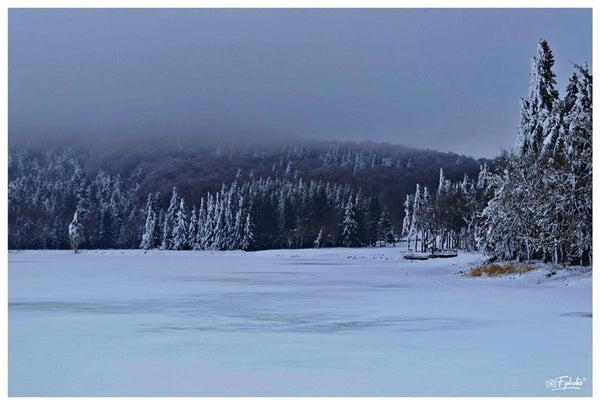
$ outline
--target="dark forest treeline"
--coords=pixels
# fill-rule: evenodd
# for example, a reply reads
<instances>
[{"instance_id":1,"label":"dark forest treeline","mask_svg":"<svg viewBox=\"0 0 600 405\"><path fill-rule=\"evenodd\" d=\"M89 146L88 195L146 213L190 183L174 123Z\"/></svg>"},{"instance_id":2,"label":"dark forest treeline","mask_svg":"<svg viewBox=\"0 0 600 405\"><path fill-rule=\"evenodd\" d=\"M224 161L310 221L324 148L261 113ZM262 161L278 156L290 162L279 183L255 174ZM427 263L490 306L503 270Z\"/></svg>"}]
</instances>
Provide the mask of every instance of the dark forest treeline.
<instances>
[{"instance_id":1,"label":"dark forest treeline","mask_svg":"<svg viewBox=\"0 0 600 405\"><path fill-rule=\"evenodd\" d=\"M188 208L185 201L174 187L167 210L160 208L158 194L149 194L145 212L146 218L140 248L148 249L184 250L188 249L209 250L256 250L274 248L298 248L332 246L342 246L353 247L376 244L377 240L393 239L393 231L388 211L381 206L376 196L364 196L360 191L354 192L351 187L315 181L308 182L269 178L238 184L236 180L230 187L223 186L220 191L201 199L198 207Z\"/></svg>"},{"instance_id":2,"label":"dark forest treeline","mask_svg":"<svg viewBox=\"0 0 600 405\"><path fill-rule=\"evenodd\" d=\"M77 209L81 211L78 219L86 229L82 248L137 248L141 246L147 220L148 194L152 195L157 224L165 225L160 211L167 212L171 203L173 187L186 205L186 217L192 219L192 209L200 210L201 202L223 196L223 189L242 193L246 204L253 204L252 221L257 236L273 217L282 218L281 187L295 190L286 198L294 207L294 226L289 218L286 230L280 227L267 242L256 236L249 248L303 247L312 246L323 227L322 244L341 245L341 240L336 238L351 194L360 217L359 242L353 240L352 245L371 244L376 233L373 228L384 208L394 234L399 235L404 214L402 202L417 184L432 185L437 183L439 168L443 167L449 178L461 179L465 173L476 176L481 162L462 156L385 144L362 144L314 141L303 139L262 138L255 134L245 139L222 136L218 141L185 137L162 139L127 140L110 144L77 141L65 142L12 142L9 148L9 249L65 249L70 247L68 228ZM313 214L300 204L312 198L310 194L315 187L327 190L328 211ZM247 195L252 188L253 198L266 187L272 189L269 198L262 196L265 208ZM365 205L371 205L371 213L365 214ZM263 219L257 211L270 212ZM343 192L333 194L340 186Z\"/></svg>"}]
</instances>

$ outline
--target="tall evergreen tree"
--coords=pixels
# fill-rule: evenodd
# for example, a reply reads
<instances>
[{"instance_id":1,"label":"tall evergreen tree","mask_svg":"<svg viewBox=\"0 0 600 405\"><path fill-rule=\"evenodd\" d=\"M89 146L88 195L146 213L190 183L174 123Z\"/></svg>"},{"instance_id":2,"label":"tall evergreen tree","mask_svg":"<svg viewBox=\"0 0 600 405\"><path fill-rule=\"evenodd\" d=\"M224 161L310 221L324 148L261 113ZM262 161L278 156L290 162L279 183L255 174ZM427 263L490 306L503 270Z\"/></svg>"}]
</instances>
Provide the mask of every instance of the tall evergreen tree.
<instances>
[{"instance_id":1,"label":"tall evergreen tree","mask_svg":"<svg viewBox=\"0 0 600 405\"><path fill-rule=\"evenodd\" d=\"M406 194L405 200L403 204L404 210L404 215L402 227L402 235L407 238L407 246L410 246L410 231L412 219L412 211L414 203L414 196L411 194Z\"/></svg>"},{"instance_id":2,"label":"tall evergreen tree","mask_svg":"<svg viewBox=\"0 0 600 405\"><path fill-rule=\"evenodd\" d=\"M521 107L521 117L518 131L517 148L517 153L522 156L529 154L537 156L541 150L543 141L548 134L548 125L553 115L553 110L558 100L558 92L555 87L556 86L555 75L552 70L554 63L554 56L548 45L547 41L543 39L537 44L536 54L531 60L529 93L527 98L522 100Z\"/></svg>"},{"instance_id":3,"label":"tall evergreen tree","mask_svg":"<svg viewBox=\"0 0 600 405\"><path fill-rule=\"evenodd\" d=\"M359 224L357 218L357 214L352 195L349 198L344 210L344 217L341 226L341 232L340 234L343 246L348 247L355 247L360 245L359 234Z\"/></svg>"},{"instance_id":4,"label":"tall evergreen tree","mask_svg":"<svg viewBox=\"0 0 600 405\"><path fill-rule=\"evenodd\" d=\"M176 213L176 220L173 229L172 234L173 240L172 249L177 250L184 250L190 248L188 235L189 225L184 198L180 198L179 208Z\"/></svg>"},{"instance_id":5,"label":"tall evergreen tree","mask_svg":"<svg viewBox=\"0 0 600 405\"><path fill-rule=\"evenodd\" d=\"M380 220L382 212L380 201L378 196L373 196L369 201L368 215L369 221L368 238L368 242L371 246L375 246L378 239L380 239Z\"/></svg>"},{"instance_id":6,"label":"tall evergreen tree","mask_svg":"<svg viewBox=\"0 0 600 405\"><path fill-rule=\"evenodd\" d=\"M204 200L204 198L201 198L200 205L198 210L198 214L196 230L195 242L192 249L198 250L206 248L205 244L205 235L206 229L207 215Z\"/></svg>"},{"instance_id":7,"label":"tall evergreen tree","mask_svg":"<svg viewBox=\"0 0 600 405\"><path fill-rule=\"evenodd\" d=\"M254 241L254 237L252 221L250 214L248 213L246 216L244 223L243 237L240 246L241 249L246 250L250 250Z\"/></svg>"},{"instance_id":8,"label":"tall evergreen tree","mask_svg":"<svg viewBox=\"0 0 600 405\"><path fill-rule=\"evenodd\" d=\"M390 214L387 208L384 208L382 211L381 216L378 222L379 235L379 239L388 243L392 243L395 247L395 237L393 232L393 228L391 219Z\"/></svg>"},{"instance_id":9,"label":"tall evergreen tree","mask_svg":"<svg viewBox=\"0 0 600 405\"><path fill-rule=\"evenodd\" d=\"M115 247L115 242L116 236L114 233L116 227L114 215L110 205L101 208L100 223L100 228L98 242L98 247L102 249L110 249Z\"/></svg>"},{"instance_id":10,"label":"tall evergreen tree","mask_svg":"<svg viewBox=\"0 0 600 405\"><path fill-rule=\"evenodd\" d=\"M78 211L75 211L74 216L72 221L69 225L68 230L71 246L75 253L77 253L79 247L84 241L84 235L83 228L82 224L78 221Z\"/></svg>"},{"instance_id":11,"label":"tall evergreen tree","mask_svg":"<svg viewBox=\"0 0 600 405\"><path fill-rule=\"evenodd\" d=\"M189 225L187 235L188 240L186 242L187 247L192 248L196 245L196 239L198 224L198 219L196 213L196 208L194 205L192 208L191 215L189 219Z\"/></svg>"},{"instance_id":12,"label":"tall evergreen tree","mask_svg":"<svg viewBox=\"0 0 600 405\"><path fill-rule=\"evenodd\" d=\"M156 235L157 215L154 209L153 202L153 198L152 193L149 193L146 206L146 220L144 228L144 233L142 236L142 241L140 245L140 249L149 250L158 247L156 244Z\"/></svg>"},{"instance_id":13,"label":"tall evergreen tree","mask_svg":"<svg viewBox=\"0 0 600 405\"><path fill-rule=\"evenodd\" d=\"M576 92L573 96L571 108L566 112L565 138L565 147L567 158L569 175L562 184L568 188L568 193L573 196L570 209L573 219L571 228L573 237L569 242L567 249L569 257L574 261L586 264L591 264L592 246L592 172L593 104L592 76L589 72L587 64L576 66L575 81Z\"/></svg>"},{"instance_id":14,"label":"tall evergreen tree","mask_svg":"<svg viewBox=\"0 0 600 405\"><path fill-rule=\"evenodd\" d=\"M161 249L169 250L173 249L174 243L174 236L173 231L175 226L177 222L177 212L179 208L180 202L180 198L176 187L173 187L170 203L165 215L163 227L163 235Z\"/></svg>"},{"instance_id":15,"label":"tall evergreen tree","mask_svg":"<svg viewBox=\"0 0 600 405\"><path fill-rule=\"evenodd\" d=\"M408 237L409 241L414 238L414 250L417 251L421 227L423 222L422 201L421 193L419 184L416 184L416 189L412 199L412 203L413 203L411 212L412 216L410 222ZM410 249L410 242L409 247Z\"/></svg>"}]
</instances>

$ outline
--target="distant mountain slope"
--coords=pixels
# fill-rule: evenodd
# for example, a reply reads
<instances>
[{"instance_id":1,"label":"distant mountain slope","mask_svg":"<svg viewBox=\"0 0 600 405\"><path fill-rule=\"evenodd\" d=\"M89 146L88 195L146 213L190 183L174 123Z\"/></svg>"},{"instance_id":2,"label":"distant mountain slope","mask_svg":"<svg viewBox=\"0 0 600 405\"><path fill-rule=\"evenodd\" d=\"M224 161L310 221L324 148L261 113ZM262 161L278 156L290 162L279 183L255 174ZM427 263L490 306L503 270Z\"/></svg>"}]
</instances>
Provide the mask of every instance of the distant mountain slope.
<instances>
[{"instance_id":1,"label":"distant mountain slope","mask_svg":"<svg viewBox=\"0 0 600 405\"><path fill-rule=\"evenodd\" d=\"M9 147L9 178L14 179L25 174L19 167L27 167L32 160L41 165L52 165L53 156L74 159L88 176L93 177L102 169L112 175L119 175L126 184L139 184L139 197L144 200L149 192L161 191L162 203L166 205L171 188L176 185L187 201L197 201L208 192L216 192L223 184L229 184L237 179L277 177L313 179L351 185L366 192L380 195L383 203L389 207L395 223L402 219L403 212L401 206L406 194L414 192L416 183L430 188L437 187L439 169L443 168L446 177L454 181L461 180L465 174L476 179L481 164L493 162L487 159L475 159L453 153L446 153L383 143L360 143L324 141L245 131L236 137L229 132L218 132L213 136L154 137L149 139L126 139L108 144L93 142L71 142L67 145L56 143L22 143Z\"/></svg>"}]
</instances>

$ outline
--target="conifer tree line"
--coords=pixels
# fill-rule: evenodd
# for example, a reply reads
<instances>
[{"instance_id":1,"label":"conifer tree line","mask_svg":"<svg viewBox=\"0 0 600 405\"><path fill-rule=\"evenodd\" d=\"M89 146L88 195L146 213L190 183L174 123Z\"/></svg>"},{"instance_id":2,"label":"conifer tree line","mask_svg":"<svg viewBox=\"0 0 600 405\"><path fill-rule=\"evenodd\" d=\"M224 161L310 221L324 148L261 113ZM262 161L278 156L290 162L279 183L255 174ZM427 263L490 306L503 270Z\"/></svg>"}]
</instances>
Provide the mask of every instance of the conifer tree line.
<instances>
[{"instance_id":1,"label":"conifer tree line","mask_svg":"<svg viewBox=\"0 0 600 405\"><path fill-rule=\"evenodd\" d=\"M68 249L73 239L77 240L77 247L109 249L114 248L138 248L140 235L139 210L135 199L136 187L131 188L124 185L119 175L112 176L101 169L92 180L85 174L76 160L65 155L53 155L49 165L39 165L35 162L21 160L11 161L14 157L9 154L9 165L18 165L24 174L10 181L8 188L8 204L9 222L8 245L10 249Z\"/></svg>"},{"instance_id":2,"label":"conifer tree line","mask_svg":"<svg viewBox=\"0 0 600 405\"><path fill-rule=\"evenodd\" d=\"M475 183L466 176L462 182L451 183L440 169L439 186L435 193L417 183L415 193L407 195L404 205L405 213L402 230L411 249L425 251L432 249L479 249L492 255L495 260L541 260L567 264L592 264L592 76L587 65L575 65L564 98L559 97L553 72L554 56L546 41L541 39L531 63L529 94L521 102L520 122L515 150L503 152L492 171L484 164Z\"/></svg>"},{"instance_id":3,"label":"conifer tree line","mask_svg":"<svg viewBox=\"0 0 600 405\"><path fill-rule=\"evenodd\" d=\"M171 193L170 204L166 210L160 208L158 193L149 193L145 211L146 219L140 249L190 250L233 250L238 249L251 250L275 248L298 248L332 246L355 246L374 245L377 241L394 237L388 210L379 205L378 198L373 196L365 197L361 191L353 191L351 187L313 181L308 182L266 178L227 186L223 185L220 191L202 198L197 206L189 207L175 187Z\"/></svg>"},{"instance_id":4,"label":"conifer tree line","mask_svg":"<svg viewBox=\"0 0 600 405\"><path fill-rule=\"evenodd\" d=\"M459 182L453 182L444 176L443 169L440 169L439 184L436 191L432 194L426 186L422 188L417 183L415 193L407 195L404 204L405 215L402 227L402 233L405 237L409 249L422 252L459 249L470 250L475 250L477 246L475 235L479 225L479 216L489 194L488 185L489 171L487 165L482 165L476 181L472 180L465 174L463 180Z\"/></svg>"},{"instance_id":5,"label":"conifer tree line","mask_svg":"<svg viewBox=\"0 0 600 405\"><path fill-rule=\"evenodd\" d=\"M13 249L70 249L74 240L80 249L136 249L142 246L142 237L151 225L160 227L151 240L144 240L144 246L163 247L164 214L181 212L180 220L194 222L208 209L209 201L224 198L223 183L228 194L233 187L231 208L243 189L243 209L237 225L250 213L250 224L260 230L273 218L278 218L278 227L269 226L274 235L267 238L266 231L247 248L312 247L318 239L321 246L366 245L395 242L400 232L404 191L412 189L416 178L428 185L436 183L440 163L455 178L464 171L476 172L476 160L457 155L415 150L399 146L312 142L293 146L283 140L277 145L257 146L248 140L230 145L230 149L220 145L206 145L183 139L185 147L173 147L170 143L149 141L133 145L119 143L105 147L76 142L14 144L9 146L8 163L9 180L8 189L8 248ZM343 187L343 205L339 196L326 195L329 212L311 214L303 204L312 197L299 197L293 193L273 203L260 193L247 194L245 187L262 184L263 178L275 182L269 187L289 187L291 183L312 190L310 184L322 184L329 193L334 187ZM340 230L351 191L353 196L346 223L345 243L340 238ZM260 220L259 205L269 203L272 211L264 220ZM217 244L194 241L190 248L216 248ZM237 213L228 212L227 225L235 224ZM184 203L184 209L171 202L174 186L177 190L176 204ZM219 249L242 244L221 242ZM150 193L153 215L148 215L148 197ZM174 221L168 219L167 230L173 228ZM350 231L358 225L358 238ZM224 213L220 200L216 211ZM172 248L168 240L164 248ZM371 165L362 164L370 159Z\"/></svg>"},{"instance_id":6,"label":"conifer tree line","mask_svg":"<svg viewBox=\"0 0 600 405\"><path fill-rule=\"evenodd\" d=\"M24 224L9 234L9 248L28 249L110 249L117 248L181 250L197 249L212 250L291 248L375 245L379 240L395 242L393 227L388 209L381 204L378 196L365 194L361 189L355 190L352 186L312 180L272 178L234 181L230 186L223 185L219 191L207 194L198 201L188 203L175 186L171 191L168 206L162 206L159 192L150 192L144 204L137 203L138 185L125 188L119 175L113 176L102 170L92 179L85 175L76 160L53 157L53 164L41 171L56 170L55 176L66 180L48 181L35 168L29 175L20 177L9 183L9 214ZM35 211L35 222L27 215ZM22 170L26 171L32 168L24 166Z\"/></svg>"}]
</instances>

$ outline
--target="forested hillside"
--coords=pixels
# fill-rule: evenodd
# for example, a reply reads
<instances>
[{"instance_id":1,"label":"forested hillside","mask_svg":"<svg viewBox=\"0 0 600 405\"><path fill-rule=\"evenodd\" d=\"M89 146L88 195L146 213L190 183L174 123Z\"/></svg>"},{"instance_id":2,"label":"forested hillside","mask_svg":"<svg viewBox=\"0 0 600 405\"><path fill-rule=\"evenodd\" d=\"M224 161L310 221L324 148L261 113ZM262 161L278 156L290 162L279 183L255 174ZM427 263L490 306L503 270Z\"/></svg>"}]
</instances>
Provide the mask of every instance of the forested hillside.
<instances>
[{"instance_id":1,"label":"forested hillside","mask_svg":"<svg viewBox=\"0 0 600 405\"><path fill-rule=\"evenodd\" d=\"M212 215L207 210L231 211L227 223L235 222L237 214L232 205L243 199L244 214L252 213L250 228L254 229L254 240L249 245L223 242L187 242L180 248L264 248L313 246L323 227L321 243L328 246L373 244L380 237L377 224L381 219L390 229L389 234L399 235L404 217L403 201L417 183L431 187L437 184L439 169L443 169L449 179L462 180L465 173L471 178L477 178L480 165L487 162L449 153L413 149L398 145L327 142L254 133L217 130L198 135L128 138L112 142L71 140L12 142L9 147L9 249L69 248L68 228L76 210L80 212L78 218L83 234L81 248L139 248L146 231L149 199L155 215L156 228L161 227L161 241L151 246L163 247L164 226L172 221L167 214L177 212L182 199L186 209L179 217L189 223L194 216ZM350 199L357 214L357 236L343 242L341 226ZM225 194L232 200L223 202Z\"/></svg>"}]
</instances>

